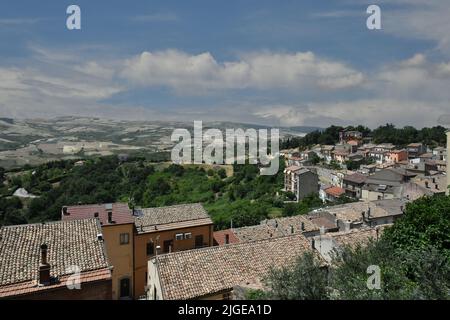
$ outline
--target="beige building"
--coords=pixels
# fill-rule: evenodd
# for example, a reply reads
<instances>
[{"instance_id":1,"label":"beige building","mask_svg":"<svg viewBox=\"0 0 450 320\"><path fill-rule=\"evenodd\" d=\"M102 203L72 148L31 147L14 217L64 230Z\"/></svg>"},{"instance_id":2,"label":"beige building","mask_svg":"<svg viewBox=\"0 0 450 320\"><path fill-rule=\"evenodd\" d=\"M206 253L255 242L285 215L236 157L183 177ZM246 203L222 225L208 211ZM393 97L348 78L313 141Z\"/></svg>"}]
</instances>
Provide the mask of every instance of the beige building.
<instances>
[{"instance_id":1,"label":"beige building","mask_svg":"<svg viewBox=\"0 0 450 320\"><path fill-rule=\"evenodd\" d=\"M63 207L62 212L62 221L92 218L98 219L102 229L102 233L104 240L109 261L112 266L112 299L129 299L133 298L133 276L134 265L133 258L134 236L134 218L133 213L126 203L115 203L109 204L86 205Z\"/></svg>"},{"instance_id":2,"label":"beige building","mask_svg":"<svg viewBox=\"0 0 450 320\"><path fill-rule=\"evenodd\" d=\"M449 195L450 194L450 190L448 188L450 185L450 154L449 156L450 148L450 130L448 130L447 133L447 164L446 168L447 182L447 195Z\"/></svg>"},{"instance_id":3,"label":"beige building","mask_svg":"<svg viewBox=\"0 0 450 320\"><path fill-rule=\"evenodd\" d=\"M319 181L317 173L303 167L293 166L289 166L284 171L284 190L288 192L292 192L295 196L295 200L298 201L312 194L318 194L319 190Z\"/></svg>"},{"instance_id":4,"label":"beige building","mask_svg":"<svg viewBox=\"0 0 450 320\"><path fill-rule=\"evenodd\" d=\"M314 252L309 241L301 234L250 242L225 245L161 255L156 256L148 262L148 287L147 296L149 300L176 300L199 299L216 300L233 299L233 287L247 283L256 282L266 275L272 267L278 268L294 263L298 256L307 252Z\"/></svg>"},{"instance_id":5,"label":"beige building","mask_svg":"<svg viewBox=\"0 0 450 320\"><path fill-rule=\"evenodd\" d=\"M136 298L141 297L145 295L148 275L148 261L158 255L166 253L188 250L198 248L209 247L213 245L213 223L208 214L201 204L186 204L163 207L142 209L142 216L136 217L135 224L136 228L134 253L135 263L134 285ZM182 264L178 264L177 269L182 270Z\"/></svg>"}]
</instances>

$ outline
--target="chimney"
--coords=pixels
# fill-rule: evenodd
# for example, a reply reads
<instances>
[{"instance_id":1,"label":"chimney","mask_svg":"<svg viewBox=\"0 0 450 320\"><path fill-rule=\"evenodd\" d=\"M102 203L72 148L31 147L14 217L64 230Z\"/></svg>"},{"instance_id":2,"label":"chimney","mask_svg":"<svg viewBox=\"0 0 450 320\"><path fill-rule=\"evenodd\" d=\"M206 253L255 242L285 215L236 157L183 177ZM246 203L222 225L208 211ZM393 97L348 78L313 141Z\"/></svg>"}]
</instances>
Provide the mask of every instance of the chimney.
<instances>
[{"instance_id":1,"label":"chimney","mask_svg":"<svg viewBox=\"0 0 450 320\"><path fill-rule=\"evenodd\" d=\"M63 215L69 215L68 209L65 205L64 207L63 205L62 210Z\"/></svg>"},{"instance_id":2,"label":"chimney","mask_svg":"<svg viewBox=\"0 0 450 320\"><path fill-rule=\"evenodd\" d=\"M112 211L108 211L108 223L112 223L113 222L112 215Z\"/></svg>"},{"instance_id":3,"label":"chimney","mask_svg":"<svg viewBox=\"0 0 450 320\"><path fill-rule=\"evenodd\" d=\"M225 234L225 244L229 244L229 234Z\"/></svg>"},{"instance_id":4,"label":"chimney","mask_svg":"<svg viewBox=\"0 0 450 320\"><path fill-rule=\"evenodd\" d=\"M39 284L41 285L45 285L50 283L50 266L47 261L47 251L48 247L45 243L40 246L41 254L41 261L39 267Z\"/></svg>"},{"instance_id":5,"label":"chimney","mask_svg":"<svg viewBox=\"0 0 450 320\"><path fill-rule=\"evenodd\" d=\"M95 212L94 215L95 218L98 218L99 214L98 212Z\"/></svg>"}]
</instances>

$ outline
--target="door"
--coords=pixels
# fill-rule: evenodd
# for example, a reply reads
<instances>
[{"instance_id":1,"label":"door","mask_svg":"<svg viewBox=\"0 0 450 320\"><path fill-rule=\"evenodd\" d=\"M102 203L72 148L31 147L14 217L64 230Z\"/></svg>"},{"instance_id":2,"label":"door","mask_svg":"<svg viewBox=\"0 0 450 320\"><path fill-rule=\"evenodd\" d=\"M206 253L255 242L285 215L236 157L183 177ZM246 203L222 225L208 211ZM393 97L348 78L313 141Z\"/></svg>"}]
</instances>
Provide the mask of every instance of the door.
<instances>
[{"instance_id":1,"label":"door","mask_svg":"<svg viewBox=\"0 0 450 320\"><path fill-rule=\"evenodd\" d=\"M199 235L195 236L195 246L196 248L203 247L203 235Z\"/></svg>"},{"instance_id":2,"label":"door","mask_svg":"<svg viewBox=\"0 0 450 320\"><path fill-rule=\"evenodd\" d=\"M130 280L129 278L125 278L120 280L120 298L126 298L130 297Z\"/></svg>"},{"instance_id":3,"label":"door","mask_svg":"<svg viewBox=\"0 0 450 320\"><path fill-rule=\"evenodd\" d=\"M164 253L174 252L173 251L173 240L166 240L165 242L164 240L163 247Z\"/></svg>"}]
</instances>

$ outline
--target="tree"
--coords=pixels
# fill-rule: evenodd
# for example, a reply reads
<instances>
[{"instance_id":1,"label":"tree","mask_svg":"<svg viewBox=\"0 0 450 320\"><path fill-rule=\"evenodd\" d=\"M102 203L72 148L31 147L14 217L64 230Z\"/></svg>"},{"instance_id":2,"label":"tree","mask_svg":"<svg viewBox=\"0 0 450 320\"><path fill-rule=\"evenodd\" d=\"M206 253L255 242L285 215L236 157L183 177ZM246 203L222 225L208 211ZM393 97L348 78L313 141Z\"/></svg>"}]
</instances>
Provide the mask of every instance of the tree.
<instances>
[{"instance_id":1,"label":"tree","mask_svg":"<svg viewBox=\"0 0 450 320\"><path fill-rule=\"evenodd\" d=\"M285 266L280 269L271 269L267 277L264 281L269 290L267 292L268 299L283 300L323 300L328 299L327 288L327 270L321 267L320 262L312 253L306 253L298 258L296 262L293 266Z\"/></svg>"}]
</instances>

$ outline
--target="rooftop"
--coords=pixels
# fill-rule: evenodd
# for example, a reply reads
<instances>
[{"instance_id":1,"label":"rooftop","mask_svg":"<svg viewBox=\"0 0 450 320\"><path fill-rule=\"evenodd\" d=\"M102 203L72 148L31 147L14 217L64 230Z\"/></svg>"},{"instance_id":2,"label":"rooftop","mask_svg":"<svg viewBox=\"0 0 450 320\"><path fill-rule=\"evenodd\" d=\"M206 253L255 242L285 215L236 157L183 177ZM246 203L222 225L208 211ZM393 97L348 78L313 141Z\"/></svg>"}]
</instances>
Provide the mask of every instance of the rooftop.
<instances>
[{"instance_id":1,"label":"rooftop","mask_svg":"<svg viewBox=\"0 0 450 320\"><path fill-rule=\"evenodd\" d=\"M343 188L335 186L328 188L324 190L326 194L330 195L334 197L339 197L345 194L345 190Z\"/></svg>"},{"instance_id":2,"label":"rooftop","mask_svg":"<svg viewBox=\"0 0 450 320\"><path fill-rule=\"evenodd\" d=\"M311 243L302 235L292 235L292 236L242 243L179 252L156 256L153 262L157 264L163 299L176 300L191 299L209 295L231 289L235 286L249 280L260 279L265 276L272 267L278 268L293 263L298 256L306 252L312 252Z\"/></svg>"},{"instance_id":3,"label":"rooftop","mask_svg":"<svg viewBox=\"0 0 450 320\"><path fill-rule=\"evenodd\" d=\"M357 184L361 184L365 182L367 178L367 176L357 173L356 173L349 175L345 175L343 180L346 181L352 182Z\"/></svg>"},{"instance_id":4,"label":"rooftop","mask_svg":"<svg viewBox=\"0 0 450 320\"><path fill-rule=\"evenodd\" d=\"M88 205L70 206L66 207L67 209L63 208L62 221L70 220L92 218L98 217L102 225L129 224L134 223L134 217L131 209L129 209L128 204L124 203L114 203L112 204L98 204ZM112 220L111 223L108 219L108 212L112 212ZM63 213L66 209L67 214Z\"/></svg>"},{"instance_id":5,"label":"rooftop","mask_svg":"<svg viewBox=\"0 0 450 320\"><path fill-rule=\"evenodd\" d=\"M97 235L102 233L97 219L82 219L84 220L63 221L41 224L33 224L4 227L0 228L0 239L1 243L0 250L0 297L32 292L63 285L64 282L71 273L69 267L74 266L79 266L83 281L90 281L110 278L109 264L106 256L103 242L98 240ZM43 243L48 246L48 262L50 266L50 275L54 282L46 287L39 286L40 247Z\"/></svg>"},{"instance_id":6,"label":"rooftop","mask_svg":"<svg viewBox=\"0 0 450 320\"><path fill-rule=\"evenodd\" d=\"M187 227L212 224L212 221L202 204L198 203L193 204L186 204L163 207L151 208L142 209L142 216L136 217L135 222L138 233L143 233Z\"/></svg>"}]
</instances>

